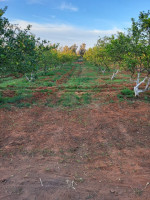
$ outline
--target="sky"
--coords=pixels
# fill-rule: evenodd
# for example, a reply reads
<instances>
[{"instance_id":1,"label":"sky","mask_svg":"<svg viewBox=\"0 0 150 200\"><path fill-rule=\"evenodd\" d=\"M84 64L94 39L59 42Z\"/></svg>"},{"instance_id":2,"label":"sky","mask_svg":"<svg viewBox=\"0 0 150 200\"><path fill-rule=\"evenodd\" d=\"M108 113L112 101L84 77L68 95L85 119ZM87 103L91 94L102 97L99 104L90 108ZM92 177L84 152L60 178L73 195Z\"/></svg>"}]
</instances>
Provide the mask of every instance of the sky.
<instances>
[{"instance_id":1,"label":"sky","mask_svg":"<svg viewBox=\"0 0 150 200\"><path fill-rule=\"evenodd\" d=\"M59 43L61 47L66 45L70 46L76 43L78 47L83 43L86 43L86 48L92 47L95 45L99 37L109 36L109 35L117 33L119 31L125 32L131 25L131 18L138 19L138 16L141 11L147 12L150 8L150 0L0 0L0 8L4 8L5 6L9 6L5 14L5 18L6 16L12 24L18 24L22 28L26 28L27 24L32 24L31 32L42 39L46 39L52 43Z\"/></svg>"}]
</instances>

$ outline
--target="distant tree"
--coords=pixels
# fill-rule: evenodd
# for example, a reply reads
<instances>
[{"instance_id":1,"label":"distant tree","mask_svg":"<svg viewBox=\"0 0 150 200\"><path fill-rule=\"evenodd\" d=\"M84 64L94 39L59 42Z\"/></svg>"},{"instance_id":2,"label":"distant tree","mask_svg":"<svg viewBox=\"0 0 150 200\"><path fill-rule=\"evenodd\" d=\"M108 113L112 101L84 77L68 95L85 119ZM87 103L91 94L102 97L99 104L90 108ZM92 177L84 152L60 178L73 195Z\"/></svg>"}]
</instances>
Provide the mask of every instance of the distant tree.
<instances>
[{"instance_id":1,"label":"distant tree","mask_svg":"<svg viewBox=\"0 0 150 200\"><path fill-rule=\"evenodd\" d=\"M77 51L76 53L78 46L75 44L71 46L70 49L73 53L77 54Z\"/></svg>"},{"instance_id":2,"label":"distant tree","mask_svg":"<svg viewBox=\"0 0 150 200\"><path fill-rule=\"evenodd\" d=\"M71 51L70 50L70 49L67 45L62 48L62 52L66 53Z\"/></svg>"},{"instance_id":3,"label":"distant tree","mask_svg":"<svg viewBox=\"0 0 150 200\"><path fill-rule=\"evenodd\" d=\"M86 45L87 44L83 43L80 45L79 54L82 58L85 53L86 51Z\"/></svg>"},{"instance_id":4,"label":"distant tree","mask_svg":"<svg viewBox=\"0 0 150 200\"><path fill-rule=\"evenodd\" d=\"M53 66L55 66L56 68L56 66L59 62L58 60L57 49L59 45L60 44L53 44L53 45L48 41L45 40L43 41L42 42L38 48L39 54L39 61L40 67L41 65L44 70L45 75L46 74L49 68Z\"/></svg>"},{"instance_id":5,"label":"distant tree","mask_svg":"<svg viewBox=\"0 0 150 200\"><path fill-rule=\"evenodd\" d=\"M66 46L62 48L58 51L58 56L59 62L62 66L63 65L66 63L71 63L75 60L77 59L77 55L72 51L72 49L67 46Z\"/></svg>"},{"instance_id":6,"label":"distant tree","mask_svg":"<svg viewBox=\"0 0 150 200\"><path fill-rule=\"evenodd\" d=\"M103 39L101 38L98 40L96 46L92 47L94 48L89 48L85 53L83 57L86 60L92 63L96 66L97 66L100 72L105 73L106 70L110 71L109 67L110 69L111 60L109 55L108 54L106 47L108 39L109 38L105 37Z\"/></svg>"},{"instance_id":7,"label":"distant tree","mask_svg":"<svg viewBox=\"0 0 150 200\"><path fill-rule=\"evenodd\" d=\"M0 71L1 73L5 73L6 72L9 65L9 61L11 57L10 57L8 53L9 51L9 42L13 40L14 31L13 29L13 25L10 24L7 18L3 17L3 16L5 13L7 9L7 7L3 8L5 9L0 9Z\"/></svg>"}]
</instances>

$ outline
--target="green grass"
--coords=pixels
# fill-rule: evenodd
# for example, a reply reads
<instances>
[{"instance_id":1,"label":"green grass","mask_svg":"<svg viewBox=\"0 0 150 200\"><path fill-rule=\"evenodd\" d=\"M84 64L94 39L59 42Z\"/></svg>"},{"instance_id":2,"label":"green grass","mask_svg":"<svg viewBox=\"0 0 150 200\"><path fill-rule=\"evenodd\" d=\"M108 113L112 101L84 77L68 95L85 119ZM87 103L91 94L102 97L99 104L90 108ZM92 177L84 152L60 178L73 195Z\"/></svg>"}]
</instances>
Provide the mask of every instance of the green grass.
<instances>
[{"instance_id":1,"label":"green grass","mask_svg":"<svg viewBox=\"0 0 150 200\"><path fill-rule=\"evenodd\" d=\"M13 80L14 79L11 75L10 77L1 78L0 80L0 84L4 82Z\"/></svg>"},{"instance_id":2,"label":"green grass","mask_svg":"<svg viewBox=\"0 0 150 200\"><path fill-rule=\"evenodd\" d=\"M28 95L20 95L12 97L0 97L0 105L7 103L18 103L19 102L20 104L21 100L26 100L27 98L31 98L32 96L32 94Z\"/></svg>"},{"instance_id":3,"label":"green grass","mask_svg":"<svg viewBox=\"0 0 150 200\"><path fill-rule=\"evenodd\" d=\"M119 83L120 83L120 84L124 82L125 82L129 81L125 79L117 79L117 77L113 80L109 79L111 78L104 80L107 81L105 82L109 84L116 83L114 84Z\"/></svg>"},{"instance_id":4,"label":"green grass","mask_svg":"<svg viewBox=\"0 0 150 200\"><path fill-rule=\"evenodd\" d=\"M80 70L81 71L80 76L72 76L67 82L68 83L66 83L62 85L66 88L79 89L85 87L83 88L87 87L91 88L92 85L97 85L97 80L99 77L99 76L96 70L95 66L94 66L87 64L88 65L83 65L81 69L81 66L77 66L76 69L75 73L74 74L76 75L76 72Z\"/></svg>"},{"instance_id":5,"label":"green grass","mask_svg":"<svg viewBox=\"0 0 150 200\"><path fill-rule=\"evenodd\" d=\"M59 100L59 105L61 105L65 107L70 107L77 106L81 105L80 101L80 97L76 95L73 93L65 93L64 96L63 94Z\"/></svg>"},{"instance_id":6,"label":"green grass","mask_svg":"<svg viewBox=\"0 0 150 200\"><path fill-rule=\"evenodd\" d=\"M125 82L130 84L129 80L129 75L121 72L116 76L114 80L111 80L111 78L113 71L108 72L108 71L103 74L99 72L99 68L91 64L85 62L84 64L80 65L81 64L65 65L62 67L51 68L46 74L42 71L37 72L37 79L33 82L28 82L25 77L17 78L13 76L2 77L0 81L0 108L10 109L12 105L20 108L25 107L30 107L34 104L41 105L42 101L39 99L34 97L34 93L39 93L40 98L40 94L47 98L44 102L43 102L45 106L54 107L77 107L90 104L93 100L95 104L98 101L102 101L104 93L100 93L108 89L115 89L117 90L121 89L121 92L117 95L119 101L131 101L135 99L133 91L128 89L129 88L124 88L123 83ZM145 93L147 94L142 96L142 100L146 102L150 102L150 97L149 93ZM110 98L107 98L107 101L101 102L101 104L114 103L114 100ZM97 101L92 97L96 94L98 94ZM62 95L57 95L57 92L62 93ZM6 95L12 92L12 95ZM111 84L113 87L111 88ZM61 82L58 81L61 80Z\"/></svg>"},{"instance_id":7,"label":"green grass","mask_svg":"<svg viewBox=\"0 0 150 200\"><path fill-rule=\"evenodd\" d=\"M91 94L87 93L85 93L80 96L79 96L72 92L69 92L65 93L58 98L57 99L54 103L51 98L48 98L45 104L46 106L51 107L59 107L57 106L66 107L78 107L83 105L90 104L92 99L91 98Z\"/></svg>"}]
</instances>

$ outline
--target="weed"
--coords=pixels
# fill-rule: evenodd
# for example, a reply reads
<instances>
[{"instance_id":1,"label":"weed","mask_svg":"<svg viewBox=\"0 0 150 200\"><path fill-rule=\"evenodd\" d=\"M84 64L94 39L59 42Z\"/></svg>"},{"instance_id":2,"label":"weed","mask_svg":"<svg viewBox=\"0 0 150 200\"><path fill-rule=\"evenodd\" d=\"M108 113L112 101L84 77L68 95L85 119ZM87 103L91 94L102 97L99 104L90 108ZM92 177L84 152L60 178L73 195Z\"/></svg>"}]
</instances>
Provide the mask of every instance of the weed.
<instances>
[{"instance_id":1,"label":"weed","mask_svg":"<svg viewBox=\"0 0 150 200\"><path fill-rule=\"evenodd\" d=\"M144 99L146 102L150 103L150 96L145 96Z\"/></svg>"},{"instance_id":2,"label":"weed","mask_svg":"<svg viewBox=\"0 0 150 200\"><path fill-rule=\"evenodd\" d=\"M72 93L73 94L67 93L63 95L62 95L60 99L59 100L59 104L63 105L65 107L70 107L77 106L81 104L80 102L80 98L76 95Z\"/></svg>"},{"instance_id":3,"label":"weed","mask_svg":"<svg viewBox=\"0 0 150 200\"><path fill-rule=\"evenodd\" d=\"M85 104L89 104L91 101L91 94L87 93L86 93L82 95L83 103Z\"/></svg>"},{"instance_id":4,"label":"weed","mask_svg":"<svg viewBox=\"0 0 150 200\"><path fill-rule=\"evenodd\" d=\"M50 90L46 89L42 89L44 90L42 90L38 91L42 93L46 93Z\"/></svg>"},{"instance_id":5,"label":"weed","mask_svg":"<svg viewBox=\"0 0 150 200\"><path fill-rule=\"evenodd\" d=\"M86 198L86 200L90 199L94 199L97 195L94 193L89 194Z\"/></svg>"},{"instance_id":6,"label":"weed","mask_svg":"<svg viewBox=\"0 0 150 200\"><path fill-rule=\"evenodd\" d=\"M50 172L51 170L48 166L45 170L46 172Z\"/></svg>"},{"instance_id":7,"label":"weed","mask_svg":"<svg viewBox=\"0 0 150 200\"><path fill-rule=\"evenodd\" d=\"M85 181L83 178L76 174L75 177L74 181L75 179L75 182L82 183Z\"/></svg>"},{"instance_id":8,"label":"weed","mask_svg":"<svg viewBox=\"0 0 150 200\"><path fill-rule=\"evenodd\" d=\"M25 107L31 107L31 104L30 103L26 103L22 102L23 103L16 104L16 107L20 108Z\"/></svg>"},{"instance_id":9,"label":"weed","mask_svg":"<svg viewBox=\"0 0 150 200\"><path fill-rule=\"evenodd\" d=\"M51 87L55 85L53 82L50 82L45 85Z\"/></svg>"},{"instance_id":10,"label":"weed","mask_svg":"<svg viewBox=\"0 0 150 200\"><path fill-rule=\"evenodd\" d=\"M111 103L115 103L116 102L112 99L111 98L109 102Z\"/></svg>"},{"instance_id":11,"label":"weed","mask_svg":"<svg viewBox=\"0 0 150 200\"><path fill-rule=\"evenodd\" d=\"M50 107L54 107L55 105L52 101L51 99L47 99L45 105L45 106Z\"/></svg>"},{"instance_id":12,"label":"weed","mask_svg":"<svg viewBox=\"0 0 150 200\"><path fill-rule=\"evenodd\" d=\"M134 191L137 196L141 196L143 194L143 190L138 188L135 188Z\"/></svg>"},{"instance_id":13,"label":"weed","mask_svg":"<svg viewBox=\"0 0 150 200\"><path fill-rule=\"evenodd\" d=\"M101 153L102 157L109 156L108 152L103 152Z\"/></svg>"},{"instance_id":14,"label":"weed","mask_svg":"<svg viewBox=\"0 0 150 200\"><path fill-rule=\"evenodd\" d=\"M62 148L58 151L62 154L64 154L64 150Z\"/></svg>"},{"instance_id":15,"label":"weed","mask_svg":"<svg viewBox=\"0 0 150 200\"><path fill-rule=\"evenodd\" d=\"M1 105L0 103L0 108L5 108L7 110L11 110L11 105L9 104L5 104Z\"/></svg>"},{"instance_id":16,"label":"weed","mask_svg":"<svg viewBox=\"0 0 150 200\"><path fill-rule=\"evenodd\" d=\"M54 156L55 154L55 152L50 149L46 149L42 150L42 155L45 156Z\"/></svg>"}]
</instances>

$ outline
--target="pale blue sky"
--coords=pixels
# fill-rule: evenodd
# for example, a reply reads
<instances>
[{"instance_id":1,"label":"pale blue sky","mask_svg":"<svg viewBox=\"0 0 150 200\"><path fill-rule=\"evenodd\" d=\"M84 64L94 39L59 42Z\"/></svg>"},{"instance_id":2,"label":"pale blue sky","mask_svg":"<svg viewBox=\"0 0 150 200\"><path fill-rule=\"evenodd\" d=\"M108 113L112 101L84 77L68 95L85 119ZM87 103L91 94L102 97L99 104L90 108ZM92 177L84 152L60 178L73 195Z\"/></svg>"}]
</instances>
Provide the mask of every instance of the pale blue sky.
<instances>
[{"instance_id":1,"label":"pale blue sky","mask_svg":"<svg viewBox=\"0 0 150 200\"><path fill-rule=\"evenodd\" d=\"M5 15L10 21L14 23L18 23L21 27L25 28L26 24L32 24L32 31L38 38L39 36L43 39L47 39L54 43L59 43L62 45L71 45L75 43L79 45L83 42L87 43L87 47L93 46L96 42L99 36L109 35L117 32L118 31L124 31L124 27L125 28L129 27L131 22L131 18L138 18L139 12L142 11L147 11L150 7L150 0L88 0L0 0L0 8L2 8L6 5L8 9Z\"/></svg>"}]
</instances>

